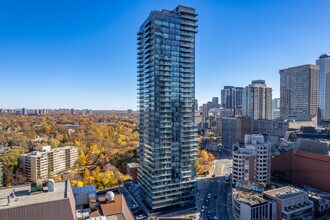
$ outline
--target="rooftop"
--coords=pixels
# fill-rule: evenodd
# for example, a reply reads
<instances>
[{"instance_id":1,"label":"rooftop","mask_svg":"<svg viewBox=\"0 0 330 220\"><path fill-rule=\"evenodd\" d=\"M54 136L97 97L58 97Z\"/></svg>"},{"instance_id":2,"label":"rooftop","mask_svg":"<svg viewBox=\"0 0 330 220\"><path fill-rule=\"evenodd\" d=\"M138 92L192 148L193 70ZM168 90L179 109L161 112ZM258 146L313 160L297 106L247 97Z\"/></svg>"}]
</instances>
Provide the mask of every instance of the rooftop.
<instances>
[{"instance_id":1,"label":"rooftop","mask_svg":"<svg viewBox=\"0 0 330 220\"><path fill-rule=\"evenodd\" d=\"M247 204L251 206L253 205L257 205L268 201L263 198L262 193L258 193L253 191L248 191L236 188L233 188L233 195L237 201Z\"/></svg>"},{"instance_id":2,"label":"rooftop","mask_svg":"<svg viewBox=\"0 0 330 220\"><path fill-rule=\"evenodd\" d=\"M66 181L62 181L60 182L56 182L55 185L55 191L51 192L42 192L30 193L31 189L31 185L25 185L6 188L1 189L0 192L0 210L2 209L6 209L10 208L30 205L42 203L59 200L66 199L67 197L67 183ZM15 190L15 194L17 198L16 202L15 200L12 196L13 190ZM10 196L10 205L8 205L8 201L7 196Z\"/></svg>"},{"instance_id":3,"label":"rooftop","mask_svg":"<svg viewBox=\"0 0 330 220\"><path fill-rule=\"evenodd\" d=\"M319 59L330 58L330 54L322 54L320 57L319 55Z\"/></svg>"},{"instance_id":4,"label":"rooftop","mask_svg":"<svg viewBox=\"0 0 330 220\"><path fill-rule=\"evenodd\" d=\"M130 168L134 168L138 167L138 163L127 163L127 166Z\"/></svg>"},{"instance_id":5,"label":"rooftop","mask_svg":"<svg viewBox=\"0 0 330 220\"><path fill-rule=\"evenodd\" d=\"M278 198L278 199L283 200L299 196L302 196L307 195L306 193L296 188L288 186L280 188L279 188L272 190L270 190L263 193L266 195L267 195Z\"/></svg>"},{"instance_id":6,"label":"rooftop","mask_svg":"<svg viewBox=\"0 0 330 220\"><path fill-rule=\"evenodd\" d=\"M113 219L126 220L132 219L134 218L131 212L128 207L125 199L123 194L116 194L114 197L113 201L107 201L106 197L104 196L100 196L98 197L98 201L100 205L100 209L96 212L95 213L91 213L91 217L97 217L101 214L109 219L110 216L115 218Z\"/></svg>"}]
</instances>

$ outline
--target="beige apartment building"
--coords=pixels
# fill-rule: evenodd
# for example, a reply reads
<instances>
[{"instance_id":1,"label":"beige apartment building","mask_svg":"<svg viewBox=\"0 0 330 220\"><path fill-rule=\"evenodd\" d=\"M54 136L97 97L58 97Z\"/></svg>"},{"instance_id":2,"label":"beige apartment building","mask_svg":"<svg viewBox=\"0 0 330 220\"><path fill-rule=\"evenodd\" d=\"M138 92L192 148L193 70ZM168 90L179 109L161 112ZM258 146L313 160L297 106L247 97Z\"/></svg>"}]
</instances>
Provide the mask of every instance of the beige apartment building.
<instances>
[{"instance_id":1,"label":"beige apartment building","mask_svg":"<svg viewBox=\"0 0 330 220\"><path fill-rule=\"evenodd\" d=\"M68 146L52 149L48 146L44 146L40 151L34 151L30 153L20 155L20 166L24 171L27 178L31 181L37 181L39 178L44 180L51 176L55 175L55 174L66 170L72 168L78 157L78 148L75 146Z\"/></svg>"},{"instance_id":2,"label":"beige apartment building","mask_svg":"<svg viewBox=\"0 0 330 220\"><path fill-rule=\"evenodd\" d=\"M280 70L280 114L283 119L293 119L304 120L312 118L318 115L318 82L319 66L315 65L301 65L303 66L298 66Z\"/></svg>"},{"instance_id":3,"label":"beige apartment building","mask_svg":"<svg viewBox=\"0 0 330 220\"><path fill-rule=\"evenodd\" d=\"M233 151L233 181L235 182L239 180L244 180L254 182L269 184L270 180L270 175L271 151L271 147L270 143L264 141L264 137L261 135L252 134L254 135L245 135L245 147L241 147Z\"/></svg>"},{"instance_id":4,"label":"beige apartment building","mask_svg":"<svg viewBox=\"0 0 330 220\"><path fill-rule=\"evenodd\" d=\"M243 90L242 107L242 112L243 116L247 116L251 118L252 120L263 119L272 119L272 89L266 86L265 80L253 80L252 83Z\"/></svg>"}]
</instances>

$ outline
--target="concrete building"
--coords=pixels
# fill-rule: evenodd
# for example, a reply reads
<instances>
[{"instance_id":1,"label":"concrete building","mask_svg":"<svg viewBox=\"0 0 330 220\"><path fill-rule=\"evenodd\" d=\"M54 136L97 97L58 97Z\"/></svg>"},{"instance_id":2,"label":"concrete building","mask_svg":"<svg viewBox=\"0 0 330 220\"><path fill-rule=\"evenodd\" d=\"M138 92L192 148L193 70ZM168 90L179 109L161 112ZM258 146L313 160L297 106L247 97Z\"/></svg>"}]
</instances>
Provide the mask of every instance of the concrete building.
<instances>
[{"instance_id":1,"label":"concrete building","mask_svg":"<svg viewBox=\"0 0 330 220\"><path fill-rule=\"evenodd\" d=\"M195 111L196 111L200 110L197 108L199 108L198 104L198 100L196 98L194 101L194 107Z\"/></svg>"},{"instance_id":2,"label":"concrete building","mask_svg":"<svg viewBox=\"0 0 330 220\"><path fill-rule=\"evenodd\" d=\"M316 120L312 120L304 121L288 120L276 119L272 120L262 119L257 120L253 120L252 125L252 132L255 133L259 133L265 136L266 140L272 143L276 144L281 141L279 140L284 137L287 131L292 130L300 130L301 127L308 126L317 126L317 122L316 118L312 118Z\"/></svg>"},{"instance_id":3,"label":"concrete building","mask_svg":"<svg viewBox=\"0 0 330 220\"><path fill-rule=\"evenodd\" d=\"M243 88L241 87L228 86L224 86L224 89L221 90L221 107L225 108L226 109L240 109L242 108L242 104Z\"/></svg>"},{"instance_id":4,"label":"concrete building","mask_svg":"<svg viewBox=\"0 0 330 220\"><path fill-rule=\"evenodd\" d=\"M65 170L72 168L78 157L78 148L74 146L69 146L57 148L51 150L49 146L47 146L42 148L42 151L34 151L30 153L20 155L20 166L23 170L28 180L36 182L39 179L46 180L49 176L53 176L53 175Z\"/></svg>"},{"instance_id":5,"label":"concrete building","mask_svg":"<svg viewBox=\"0 0 330 220\"><path fill-rule=\"evenodd\" d=\"M199 111L195 111L195 126L200 127L201 127L201 124L203 120L202 113Z\"/></svg>"},{"instance_id":6,"label":"concrete building","mask_svg":"<svg viewBox=\"0 0 330 220\"><path fill-rule=\"evenodd\" d=\"M252 120L261 119L272 119L272 89L268 87L266 85L264 80L253 80L252 83L243 90L242 106L242 115L250 117Z\"/></svg>"},{"instance_id":7,"label":"concrete building","mask_svg":"<svg viewBox=\"0 0 330 220\"><path fill-rule=\"evenodd\" d=\"M233 218L236 220L247 220L245 219L254 220L263 219L272 220L276 220L277 215L276 208L276 203L272 200L268 200L264 198L262 193L252 191L248 190L243 190L235 187L232 191L232 200Z\"/></svg>"},{"instance_id":8,"label":"concrete building","mask_svg":"<svg viewBox=\"0 0 330 220\"><path fill-rule=\"evenodd\" d=\"M47 153L35 151L32 152L27 154L20 155L20 166L23 170L28 180L36 182L39 179L45 180L48 179L49 171L48 157Z\"/></svg>"},{"instance_id":9,"label":"concrete building","mask_svg":"<svg viewBox=\"0 0 330 220\"><path fill-rule=\"evenodd\" d=\"M244 142L245 135L252 133L250 128L251 122L249 118L244 116L237 116L233 118L225 117L222 118L222 145L225 147L232 148L233 145L243 144Z\"/></svg>"},{"instance_id":10,"label":"concrete building","mask_svg":"<svg viewBox=\"0 0 330 220\"><path fill-rule=\"evenodd\" d=\"M48 220L75 220L75 202L69 180L60 182L52 183L54 187L48 187L45 192L43 190L36 192L34 190L30 185L26 185L0 189L0 219L9 220Z\"/></svg>"},{"instance_id":11,"label":"concrete building","mask_svg":"<svg viewBox=\"0 0 330 220\"><path fill-rule=\"evenodd\" d=\"M138 92L139 114L139 129L140 141L138 149L139 168L138 173L138 181L141 186L141 197L152 210L160 210L175 206L190 206L195 204L195 181L196 175L194 164L196 157L196 135L194 102L195 98L195 35L197 31L197 15L194 8L179 6L172 10L152 11L146 20L142 24L138 33Z\"/></svg>"},{"instance_id":12,"label":"concrete building","mask_svg":"<svg viewBox=\"0 0 330 220\"><path fill-rule=\"evenodd\" d=\"M318 105L320 120L330 120L330 54L324 54L320 56L318 60L316 60L316 63L319 67L318 88Z\"/></svg>"},{"instance_id":13,"label":"concrete building","mask_svg":"<svg viewBox=\"0 0 330 220\"><path fill-rule=\"evenodd\" d=\"M290 220L297 219L312 220L314 216L314 205L312 201L308 199L308 194L298 189L291 187L284 187L276 189L267 191L263 193L265 197L273 200L276 202L277 210L277 220L286 219Z\"/></svg>"},{"instance_id":14,"label":"concrete building","mask_svg":"<svg viewBox=\"0 0 330 220\"><path fill-rule=\"evenodd\" d=\"M136 163L128 163L127 162L126 167L127 174L131 176L133 180L137 180L137 176L138 164Z\"/></svg>"},{"instance_id":15,"label":"concrete building","mask_svg":"<svg viewBox=\"0 0 330 220\"><path fill-rule=\"evenodd\" d=\"M319 66L315 65L301 65L303 66L298 66L280 70L279 72L280 76L280 101L281 117L284 119L291 119L306 120L314 117L318 115L318 78Z\"/></svg>"},{"instance_id":16,"label":"concrete building","mask_svg":"<svg viewBox=\"0 0 330 220\"><path fill-rule=\"evenodd\" d=\"M264 137L262 135L258 135L252 134L254 135L245 135L245 147L240 147L233 151L233 182L240 180L253 181L253 182L269 184L270 180L271 158L271 147L270 143L264 141Z\"/></svg>"}]
</instances>

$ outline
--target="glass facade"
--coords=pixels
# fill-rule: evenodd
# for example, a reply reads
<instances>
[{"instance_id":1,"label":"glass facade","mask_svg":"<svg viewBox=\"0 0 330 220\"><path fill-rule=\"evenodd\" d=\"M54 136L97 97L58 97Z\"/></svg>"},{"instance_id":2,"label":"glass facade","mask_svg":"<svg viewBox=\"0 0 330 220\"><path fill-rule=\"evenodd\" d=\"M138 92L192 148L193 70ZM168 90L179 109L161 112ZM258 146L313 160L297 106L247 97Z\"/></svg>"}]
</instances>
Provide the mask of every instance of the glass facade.
<instances>
[{"instance_id":1,"label":"glass facade","mask_svg":"<svg viewBox=\"0 0 330 220\"><path fill-rule=\"evenodd\" d=\"M224 85L224 89L221 90L221 106L226 109L238 109L242 108L242 107L243 87L225 86Z\"/></svg>"},{"instance_id":2,"label":"glass facade","mask_svg":"<svg viewBox=\"0 0 330 220\"><path fill-rule=\"evenodd\" d=\"M152 11L146 21L142 24L138 33L138 88L139 122L139 134L140 141L138 151L139 164L138 175L138 181L141 186L142 191L141 195L144 201L154 210L162 209L172 206L182 206L195 203L195 193L196 175L194 164L196 157L196 130L194 121L195 97L195 37L197 25L196 14L193 8L179 6L173 10Z\"/></svg>"},{"instance_id":3,"label":"glass facade","mask_svg":"<svg viewBox=\"0 0 330 220\"><path fill-rule=\"evenodd\" d=\"M329 120L330 118L330 66L330 56L329 54L325 54L320 56L316 63L320 68L319 70L318 89L318 105L320 116L320 120L324 119Z\"/></svg>"}]
</instances>

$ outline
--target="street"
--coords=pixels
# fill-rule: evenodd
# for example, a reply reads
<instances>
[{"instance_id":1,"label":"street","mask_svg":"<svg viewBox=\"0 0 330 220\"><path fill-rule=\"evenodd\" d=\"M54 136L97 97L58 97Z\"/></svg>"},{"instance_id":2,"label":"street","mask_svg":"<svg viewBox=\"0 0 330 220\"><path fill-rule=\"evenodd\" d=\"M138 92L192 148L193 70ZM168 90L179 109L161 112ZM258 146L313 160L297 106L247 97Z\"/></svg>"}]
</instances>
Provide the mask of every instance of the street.
<instances>
[{"instance_id":1,"label":"street","mask_svg":"<svg viewBox=\"0 0 330 220\"><path fill-rule=\"evenodd\" d=\"M231 173L232 166L231 153L228 149L221 149L221 153L218 153L214 162L214 167L209 176L211 177L206 177L197 179L196 207L198 209L193 208L189 208L185 210L180 210L161 215L164 217L193 217L197 219L202 219L204 220L209 219L214 220L215 215L219 220L227 220L232 219L231 210L231 181L226 181L224 175L227 173ZM201 212L201 208L205 205L206 208L202 214ZM211 194L211 199L208 198L208 194ZM207 200L208 205L205 204ZM207 216L209 211L209 217Z\"/></svg>"},{"instance_id":2,"label":"street","mask_svg":"<svg viewBox=\"0 0 330 220\"><path fill-rule=\"evenodd\" d=\"M231 156L231 152L225 149L220 152L222 153L217 155L215 163L214 176L216 177L200 179L198 181L199 193L199 197L197 200L197 210L200 211L202 206L206 206L205 210L202 214L200 219L211 219L213 220L215 216L219 219L223 219L225 220L230 219L231 213L231 207L228 207L228 202L230 205L230 196L231 191L230 187L231 185L230 181L225 181L224 174L231 172L232 164ZM207 198L209 194L211 194L211 198Z\"/></svg>"}]
</instances>

